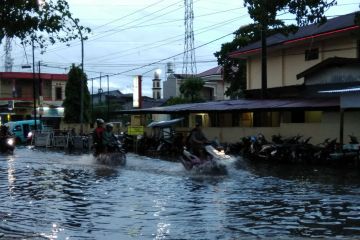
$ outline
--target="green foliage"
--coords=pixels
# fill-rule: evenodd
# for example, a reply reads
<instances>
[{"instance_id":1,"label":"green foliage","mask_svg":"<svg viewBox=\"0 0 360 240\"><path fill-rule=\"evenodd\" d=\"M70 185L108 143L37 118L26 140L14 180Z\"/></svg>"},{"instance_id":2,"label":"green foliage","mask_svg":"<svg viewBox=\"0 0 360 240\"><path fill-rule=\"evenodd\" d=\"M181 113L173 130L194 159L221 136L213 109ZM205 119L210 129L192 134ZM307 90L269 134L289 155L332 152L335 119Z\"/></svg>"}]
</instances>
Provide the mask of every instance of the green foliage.
<instances>
[{"instance_id":1,"label":"green foliage","mask_svg":"<svg viewBox=\"0 0 360 240\"><path fill-rule=\"evenodd\" d=\"M261 24L263 26L272 26L278 23L277 17L279 12L285 13L288 12L294 15L298 25L303 26L312 23L322 23L326 21L325 11L331 7L337 4L337 0L265 0L244 0L244 6L247 7L249 13L251 18L257 23Z\"/></svg>"},{"instance_id":2,"label":"green foliage","mask_svg":"<svg viewBox=\"0 0 360 240\"><path fill-rule=\"evenodd\" d=\"M246 61L243 59L239 59L230 57L229 53L233 52L249 44L260 40L261 38L258 24L251 24L240 27L237 31L234 32L235 36L233 41L228 43L222 44L221 50L213 54L217 57L218 64L223 67L223 76L225 81L230 83L230 87L226 90L225 94L233 99L244 97L244 91L246 88ZM286 26L278 22L276 26L269 30L269 35L280 33L286 34L297 29L294 25Z\"/></svg>"},{"instance_id":3,"label":"green foliage","mask_svg":"<svg viewBox=\"0 0 360 240\"><path fill-rule=\"evenodd\" d=\"M261 39L261 29L265 29L267 37L277 33L281 33L286 35L291 32L294 32L299 28L294 25L287 25L282 21L277 19L278 13L287 11L295 15L299 25L303 25L315 22L324 22L327 18L322 14L330 7L336 4L336 1L316 0L259 0L244 0L244 6L248 8L248 12L255 23L240 27L237 31L234 32L235 36L233 41L222 45L221 50L215 53L214 54L218 61L218 64L223 67L224 80L230 83L230 87L226 90L225 94L233 98L243 97L243 93L246 88L246 60L230 58L229 54L253 42L260 41Z\"/></svg>"},{"instance_id":4,"label":"green foliage","mask_svg":"<svg viewBox=\"0 0 360 240\"><path fill-rule=\"evenodd\" d=\"M123 106L121 104L110 101L109 103L109 107L108 105L105 101L105 103L97 104L93 106L92 119L102 118L103 119L107 121L111 121L110 116L108 118L108 110L109 108L109 113L112 111L118 110L122 110L123 108Z\"/></svg>"},{"instance_id":5,"label":"green foliage","mask_svg":"<svg viewBox=\"0 0 360 240\"><path fill-rule=\"evenodd\" d=\"M53 44L57 41L66 42L80 37L79 32L83 35L90 33L90 29L79 25L79 19L73 17L70 12L68 4L66 0L46 0L43 5L39 6L38 1L34 0L24 0L20 1L10 0L1 0L0 7L0 42L6 36L11 38L18 37L24 44L28 44L33 41L38 44L41 48L46 47L47 43ZM84 35L82 39L87 39Z\"/></svg>"},{"instance_id":6,"label":"green foliage","mask_svg":"<svg viewBox=\"0 0 360 240\"><path fill-rule=\"evenodd\" d=\"M78 66L72 65L72 66L68 74L68 80L66 84L65 93L65 99L63 103L64 108L64 121L67 123L80 123L81 101L81 78L84 82L84 99L83 97L84 103L83 105L84 109L83 114L84 112L83 121L84 123L88 123L90 119L89 113L90 101L90 94L87 85L87 77Z\"/></svg>"},{"instance_id":7,"label":"green foliage","mask_svg":"<svg viewBox=\"0 0 360 240\"><path fill-rule=\"evenodd\" d=\"M359 27L360 25L360 11L357 11L355 14L355 25L356 23ZM359 3L359 7L360 9L360 5Z\"/></svg>"},{"instance_id":8,"label":"green foliage","mask_svg":"<svg viewBox=\"0 0 360 240\"><path fill-rule=\"evenodd\" d=\"M181 104L189 103L191 102L190 99L188 99L181 97L172 97L168 99L165 104L167 106Z\"/></svg>"},{"instance_id":9,"label":"green foliage","mask_svg":"<svg viewBox=\"0 0 360 240\"><path fill-rule=\"evenodd\" d=\"M184 79L181 84L179 89L181 93L185 98L190 99L191 102L195 102L200 101L202 100L200 96L201 91L204 85L204 82L201 78L197 77L189 77L185 79Z\"/></svg>"}]
</instances>

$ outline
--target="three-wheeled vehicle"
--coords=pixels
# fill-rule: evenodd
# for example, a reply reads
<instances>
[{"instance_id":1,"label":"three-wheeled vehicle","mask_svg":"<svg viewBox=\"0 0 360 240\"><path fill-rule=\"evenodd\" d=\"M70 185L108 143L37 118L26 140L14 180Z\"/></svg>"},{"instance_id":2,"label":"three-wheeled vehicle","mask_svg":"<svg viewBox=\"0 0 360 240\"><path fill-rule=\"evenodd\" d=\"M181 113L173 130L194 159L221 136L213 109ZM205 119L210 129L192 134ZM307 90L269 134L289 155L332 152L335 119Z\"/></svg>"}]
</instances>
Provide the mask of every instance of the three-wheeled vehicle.
<instances>
[{"instance_id":1,"label":"three-wheeled vehicle","mask_svg":"<svg viewBox=\"0 0 360 240\"><path fill-rule=\"evenodd\" d=\"M160 121L151 122L147 127L151 128L151 132L152 146L156 152L160 155L167 155L180 154L182 150L183 146L183 138L182 134L175 132L174 126L183 120L183 118L178 118L176 119Z\"/></svg>"}]
</instances>

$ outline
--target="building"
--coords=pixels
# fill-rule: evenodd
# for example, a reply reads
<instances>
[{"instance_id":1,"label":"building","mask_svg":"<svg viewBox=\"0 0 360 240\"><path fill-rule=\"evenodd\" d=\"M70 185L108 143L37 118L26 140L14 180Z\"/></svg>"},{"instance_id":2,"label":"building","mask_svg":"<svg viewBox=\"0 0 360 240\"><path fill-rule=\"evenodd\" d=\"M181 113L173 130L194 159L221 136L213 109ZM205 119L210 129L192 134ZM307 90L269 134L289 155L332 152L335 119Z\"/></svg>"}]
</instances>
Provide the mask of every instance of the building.
<instances>
[{"instance_id":1,"label":"building","mask_svg":"<svg viewBox=\"0 0 360 240\"><path fill-rule=\"evenodd\" d=\"M215 137L224 142L232 142L239 141L242 137L262 133L268 138L274 135L292 136L300 134L305 137L312 137L312 143L320 143L326 138L334 138L341 139L349 134L360 136L360 112L357 104L347 105L355 99L353 94L341 97L335 94L325 94L324 91L340 89L346 92L360 85L360 69L359 65L360 49L360 26L355 23L355 12L328 20L325 24L319 26L315 24L299 28L297 32L286 36L279 34L267 37L268 56L267 91L269 99L261 99L261 42L256 42L240 49L229 55L235 58L245 59L247 63L247 99L231 100L204 103L186 104L126 112L133 114L168 114L171 118L184 117L184 125L185 129L191 128L195 122L202 121L204 127L204 131L210 138ZM343 106L346 106L347 111L342 111Z\"/></svg>"},{"instance_id":2,"label":"building","mask_svg":"<svg viewBox=\"0 0 360 240\"><path fill-rule=\"evenodd\" d=\"M37 113L37 117L42 117L42 119L46 124L57 127L63 114L62 104L65 97L65 88L68 78L67 74L55 74L45 73L37 74L21 72L0 72L0 111L1 121L4 122L18 120L29 119L34 117L34 100L36 100ZM34 98L34 88L36 92L36 98Z\"/></svg>"},{"instance_id":3,"label":"building","mask_svg":"<svg viewBox=\"0 0 360 240\"><path fill-rule=\"evenodd\" d=\"M224 94L229 84L224 81L222 71L221 65L216 67L212 68L194 76L201 78L204 82L204 86L201 92L201 97L207 101L228 99ZM179 97L181 94L179 89L182 81L188 77L192 77L192 75L178 74L172 73L168 75L167 80L163 82L164 94L164 98L167 99L171 97Z\"/></svg>"},{"instance_id":4,"label":"building","mask_svg":"<svg viewBox=\"0 0 360 240\"><path fill-rule=\"evenodd\" d=\"M299 96L299 91L305 82L303 78L297 79L298 74L332 57L351 58L358 58L360 54L359 51L360 40L359 26L355 22L355 12L328 20L325 24L321 25L314 24L299 28L297 32L287 36L280 34L276 34L267 38L267 73L268 79L267 84L269 97L279 97L279 94L288 97ZM247 95L250 97L259 97L261 86L261 42L259 41L240 49L230 54L231 57L236 58L246 59L247 65Z\"/></svg>"},{"instance_id":5,"label":"building","mask_svg":"<svg viewBox=\"0 0 360 240\"><path fill-rule=\"evenodd\" d=\"M230 98L226 96L225 97L225 92L231 83L226 82L223 77L223 68L220 66L218 66L198 74L197 76L203 79L205 83L203 88L202 95L204 99L211 100L225 100Z\"/></svg>"},{"instance_id":6,"label":"building","mask_svg":"<svg viewBox=\"0 0 360 240\"><path fill-rule=\"evenodd\" d=\"M193 75L180 74L170 73L167 78L166 81L163 82L163 97L164 99L168 99L172 97L179 97L181 94L179 89L182 81L188 77L190 77Z\"/></svg>"}]
</instances>

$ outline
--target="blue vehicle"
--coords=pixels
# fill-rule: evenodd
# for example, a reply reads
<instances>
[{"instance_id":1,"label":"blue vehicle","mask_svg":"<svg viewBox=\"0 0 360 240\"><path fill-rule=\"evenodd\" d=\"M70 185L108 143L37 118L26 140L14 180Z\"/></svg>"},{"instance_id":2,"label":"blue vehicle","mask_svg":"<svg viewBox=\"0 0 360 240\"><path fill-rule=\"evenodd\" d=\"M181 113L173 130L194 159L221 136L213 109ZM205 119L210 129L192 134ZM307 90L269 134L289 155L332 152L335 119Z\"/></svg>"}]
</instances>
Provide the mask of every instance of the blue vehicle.
<instances>
[{"instance_id":1,"label":"blue vehicle","mask_svg":"<svg viewBox=\"0 0 360 240\"><path fill-rule=\"evenodd\" d=\"M35 130L35 120L23 120L19 121L13 121L5 123L6 126L8 126L9 130L14 136L16 138L16 142L19 143L26 143L30 141L32 136L32 131ZM36 120L37 127L37 131L42 129L42 124L40 120Z\"/></svg>"}]
</instances>

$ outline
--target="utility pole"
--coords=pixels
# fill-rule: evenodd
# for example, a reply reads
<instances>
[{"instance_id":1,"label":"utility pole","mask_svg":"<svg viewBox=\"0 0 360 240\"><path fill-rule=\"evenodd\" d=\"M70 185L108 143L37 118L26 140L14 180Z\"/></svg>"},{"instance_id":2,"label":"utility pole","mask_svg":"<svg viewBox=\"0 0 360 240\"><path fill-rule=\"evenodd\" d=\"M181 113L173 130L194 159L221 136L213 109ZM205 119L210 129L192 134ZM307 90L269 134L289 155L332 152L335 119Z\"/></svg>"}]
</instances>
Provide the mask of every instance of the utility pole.
<instances>
[{"instance_id":1,"label":"utility pole","mask_svg":"<svg viewBox=\"0 0 360 240\"><path fill-rule=\"evenodd\" d=\"M262 99L266 99L267 97L267 45L266 36L267 28L267 24L262 24L261 27L261 97Z\"/></svg>"},{"instance_id":2,"label":"utility pole","mask_svg":"<svg viewBox=\"0 0 360 240\"><path fill-rule=\"evenodd\" d=\"M34 127L35 131L37 130L37 126L36 121L37 120L36 115L36 85L35 68L35 62L34 49L35 51L34 43L34 39L32 39L32 58L33 64L32 62L33 74L33 104L34 120Z\"/></svg>"},{"instance_id":3,"label":"utility pole","mask_svg":"<svg viewBox=\"0 0 360 240\"><path fill-rule=\"evenodd\" d=\"M39 120L41 123L42 118L43 104L42 87L41 69L40 66L41 66L41 62L39 60L38 65L38 90L39 94L38 98L39 102Z\"/></svg>"},{"instance_id":4,"label":"utility pole","mask_svg":"<svg viewBox=\"0 0 360 240\"><path fill-rule=\"evenodd\" d=\"M107 121L111 120L110 119L109 113L110 103L109 87L109 75L107 75Z\"/></svg>"}]
</instances>

